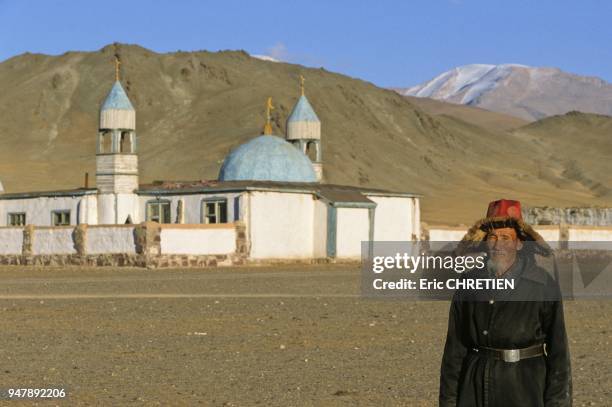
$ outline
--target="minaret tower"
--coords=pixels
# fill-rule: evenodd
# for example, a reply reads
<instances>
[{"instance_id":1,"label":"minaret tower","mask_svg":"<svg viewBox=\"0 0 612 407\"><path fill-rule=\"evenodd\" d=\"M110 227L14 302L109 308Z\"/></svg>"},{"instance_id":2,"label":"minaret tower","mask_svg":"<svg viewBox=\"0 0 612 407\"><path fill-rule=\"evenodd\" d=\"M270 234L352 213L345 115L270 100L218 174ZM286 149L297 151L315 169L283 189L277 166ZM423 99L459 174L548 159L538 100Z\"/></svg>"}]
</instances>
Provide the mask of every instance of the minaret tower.
<instances>
[{"instance_id":1,"label":"minaret tower","mask_svg":"<svg viewBox=\"0 0 612 407\"><path fill-rule=\"evenodd\" d=\"M301 95L288 119L287 126L287 140L310 157L312 162L315 173L319 182L323 180L323 172L321 148L321 123L305 95L304 86L304 77L300 75L300 85Z\"/></svg>"},{"instance_id":2,"label":"minaret tower","mask_svg":"<svg viewBox=\"0 0 612 407\"><path fill-rule=\"evenodd\" d=\"M115 82L101 108L97 146L96 165L96 180L99 196L99 223L106 224L113 224L124 223L129 219L135 219L135 211L137 207L130 202L135 201L135 192L139 186L138 167L138 157L136 153L135 110L120 82L120 61L116 56L115 61Z\"/></svg>"}]
</instances>

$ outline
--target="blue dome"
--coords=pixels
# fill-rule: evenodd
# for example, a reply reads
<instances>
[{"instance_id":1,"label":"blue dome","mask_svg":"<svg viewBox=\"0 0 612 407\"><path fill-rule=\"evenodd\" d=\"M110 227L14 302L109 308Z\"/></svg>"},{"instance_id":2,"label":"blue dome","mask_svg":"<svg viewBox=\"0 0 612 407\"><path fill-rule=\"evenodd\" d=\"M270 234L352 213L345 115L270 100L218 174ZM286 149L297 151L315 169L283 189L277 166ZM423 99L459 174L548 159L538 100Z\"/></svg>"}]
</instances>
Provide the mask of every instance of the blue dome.
<instances>
[{"instance_id":1,"label":"blue dome","mask_svg":"<svg viewBox=\"0 0 612 407\"><path fill-rule=\"evenodd\" d=\"M284 139L277 136L261 135L241 145L230 152L225 159L219 174L219 181L250 180L257 180L291 182L316 182L316 176L310 159L303 153Z\"/></svg>"},{"instance_id":2,"label":"blue dome","mask_svg":"<svg viewBox=\"0 0 612 407\"><path fill-rule=\"evenodd\" d=\"M119 81L116 81L104 102L102 106L101 110L115 109L120 110L134 110L133 106L124 90Z\"/></svg>"}]
</instances>

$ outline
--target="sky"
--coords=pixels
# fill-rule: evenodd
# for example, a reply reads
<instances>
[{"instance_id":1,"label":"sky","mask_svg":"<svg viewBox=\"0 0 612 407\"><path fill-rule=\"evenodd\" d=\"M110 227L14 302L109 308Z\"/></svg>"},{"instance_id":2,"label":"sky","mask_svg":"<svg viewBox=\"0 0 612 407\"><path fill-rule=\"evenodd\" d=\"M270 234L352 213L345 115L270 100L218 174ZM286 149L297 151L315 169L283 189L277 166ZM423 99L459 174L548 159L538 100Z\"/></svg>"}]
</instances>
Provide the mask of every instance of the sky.
<instances>
[{"instance_id":1,"label":"sky","mask_svg":"<svg viewBox=\"0 0 612 407\"><path fill-rule=\"evenodd\" d=\"M576 74L599 77L612 83L612 1L484 0L398 0L346 1L342 0L218 1L128 1L102 0L94 1L56 1L0 0L0 62L28 51L55 55L70 51L92 51L114 42L138 44L156 52L241 49L253 54L266 55L288 62L317 67L363 79L385 87L407 87L426 81L453 67L475 63L497 64L506 63L555 67Z\"/></svg>"}]
</instances>

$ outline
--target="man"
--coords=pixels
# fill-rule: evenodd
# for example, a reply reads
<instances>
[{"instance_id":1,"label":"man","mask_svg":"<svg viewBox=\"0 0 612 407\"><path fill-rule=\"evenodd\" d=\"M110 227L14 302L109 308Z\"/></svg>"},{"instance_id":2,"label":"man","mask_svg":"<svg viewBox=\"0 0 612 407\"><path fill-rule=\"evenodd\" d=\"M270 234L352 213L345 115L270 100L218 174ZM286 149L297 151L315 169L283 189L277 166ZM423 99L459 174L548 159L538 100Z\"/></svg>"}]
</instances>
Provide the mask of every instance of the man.
<instances>
[{"instance_id":1,"label":"man","mask_svg":"<svg viewBox=\"0 0 612 407\"><path fill-rule=\"evenodd\" d=\"M459 244L458 254L485 250L489 256L485 270L472 270L463 278L506 278L514 281L515 288L506 292L456 292L451 305L446 343L441 368L439 406L478 407L533 407L572 406L570 360L561 299L558 285L550 275L535 263L535 254L549 256L552 252L540 235L522 220L520 201L500 200L490 203L486 218L476 222Z\"/></svg>"}]
</instances>

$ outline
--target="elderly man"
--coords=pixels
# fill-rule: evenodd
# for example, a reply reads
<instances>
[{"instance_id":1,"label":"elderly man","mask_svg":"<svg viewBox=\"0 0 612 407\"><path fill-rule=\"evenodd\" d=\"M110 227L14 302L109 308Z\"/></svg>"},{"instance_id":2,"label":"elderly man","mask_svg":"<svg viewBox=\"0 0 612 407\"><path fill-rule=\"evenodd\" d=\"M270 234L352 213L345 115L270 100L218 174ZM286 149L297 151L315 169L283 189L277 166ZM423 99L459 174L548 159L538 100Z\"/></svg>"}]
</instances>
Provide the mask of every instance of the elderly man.
<instances>
[{"instance_id":1,"label":"elderly man","mask_svg":"<svg viewBox=\"0 0 612 407\"><path fill-rule=\"evenodd\" d=\"M487 251L489 260L485 269L471 271L464 277L506 278L515 280L515 288L512 292L494 293L476 293L456 292L451 305L447 337L441 368L439 406L478 407L483 406L506 407L572 406L570 360L561 299L557 282L543 269L535 264L535 254L547 256L552 252L540 235L522 220L520 201L502 200L490 203L486 218L477 222L460 242L457 253L464 254L470 251Z\"/></svg>"}]
</instances>

